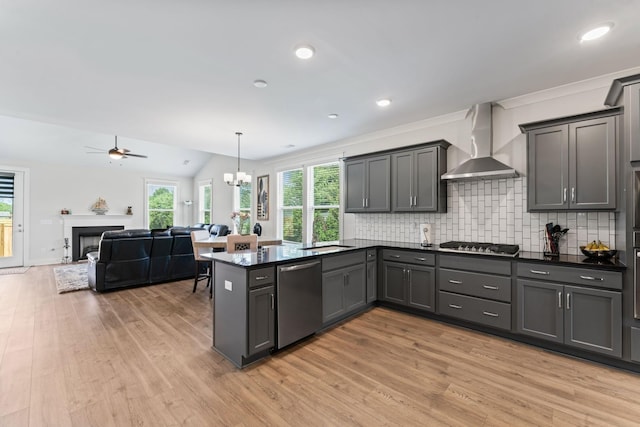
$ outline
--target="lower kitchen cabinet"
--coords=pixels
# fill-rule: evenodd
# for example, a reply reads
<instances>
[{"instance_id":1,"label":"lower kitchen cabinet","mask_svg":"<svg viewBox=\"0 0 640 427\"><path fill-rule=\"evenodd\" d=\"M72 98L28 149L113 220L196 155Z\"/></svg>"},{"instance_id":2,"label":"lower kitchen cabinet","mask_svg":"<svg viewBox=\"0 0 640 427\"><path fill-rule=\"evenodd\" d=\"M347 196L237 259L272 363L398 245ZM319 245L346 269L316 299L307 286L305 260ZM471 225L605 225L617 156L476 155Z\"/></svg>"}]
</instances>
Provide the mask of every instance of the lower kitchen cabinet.
<instances>
[{"instance_id":1,"label":"lower kitchen cabinet","mask_svg":"<svg viewBox=\"0 0 640 427\"><path fill-rule=\"evenodd\" d=\"M248 314L248 324L249 328L248 335L248 352L250 356L264 350L274 347L275 341L275 318L274 314L275 306L275 290L274 286L269 286L250 290L248 302L249 307Z\"/></svg>"},{"instance_id":2,"label":"lower kitchen cabinet","mask_svg":"<svg viewBox=\"0 0 640 427\"><path fill-rule=\"evenodd\" d=\"M600 289L566 285L542 281L517 279L518 302L517 329L519 333L575 347L616 357L622 357L622 300L620 292Z\"/></svg>"},{"instance_id":3,"label":"lower kitchen cabinet","mask_svg":"<svg viewBox=\"0 0 640 427\"><path fill-rule=\"evenodd\" d=\"M322 275L323 297L323 323L329 323L343 317L365 305L367 297L367 285L366 266L364 251L334 256L323 257Z\"/></svg>"},{"instance_id":4,"label":"lower kitchen cabinet","mask_svg":"<svg viewBox=\"0 0 640 427\"><path fill-rule=\"evenodd\" d=\"M371 303L377 300L377 272L378 268L377 263L377 254L375 249L368 249L366 257L366 278L367 288L366 299L367 303Z\"/></svg>"},{"instance_id":5,"label":"lower kitchen cabinet","mask_svg":"<svg viewBox=\"0 0 640 427\"><path fill-rule=\"evenodd\" d=\"M427 264L431 258L419 253L405 252L407 253L399 253L384 250L382 294L379 299L431 312L435 311L435 268L427 265L419 265L408 262L399 262L413 260L422 264Z\"/></svg>"}]
</instances>

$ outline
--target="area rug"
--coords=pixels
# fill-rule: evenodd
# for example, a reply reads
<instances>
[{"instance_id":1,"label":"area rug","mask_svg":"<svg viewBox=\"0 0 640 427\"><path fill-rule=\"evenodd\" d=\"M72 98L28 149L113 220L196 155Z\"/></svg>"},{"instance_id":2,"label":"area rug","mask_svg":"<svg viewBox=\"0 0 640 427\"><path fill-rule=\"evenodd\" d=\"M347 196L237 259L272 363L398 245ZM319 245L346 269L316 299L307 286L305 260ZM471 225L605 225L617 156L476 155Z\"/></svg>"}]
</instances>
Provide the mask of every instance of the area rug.
<instances>
[{"instance_id":1,"label":"area rug","mask_svg":"<svg viewBox=\"0 0 640 427\"><path fill-rule=\"evenodd\" d=\"M58 294L80 290L89 289L87 270L87 263L82 264L68 265L54 268L54 273Z\"/></svg>"},{"instance_id":2,"label":"area rug","mask_svg":"<svg viewBox=\"0 0 640 427\"><path fill-rule=\"evenodd\" d=\"M26 272L30 267L28 266L26 267L12 267L4 268L0 269L0 275L18 274L22 274Z\"/></svg>"}]
</instances>

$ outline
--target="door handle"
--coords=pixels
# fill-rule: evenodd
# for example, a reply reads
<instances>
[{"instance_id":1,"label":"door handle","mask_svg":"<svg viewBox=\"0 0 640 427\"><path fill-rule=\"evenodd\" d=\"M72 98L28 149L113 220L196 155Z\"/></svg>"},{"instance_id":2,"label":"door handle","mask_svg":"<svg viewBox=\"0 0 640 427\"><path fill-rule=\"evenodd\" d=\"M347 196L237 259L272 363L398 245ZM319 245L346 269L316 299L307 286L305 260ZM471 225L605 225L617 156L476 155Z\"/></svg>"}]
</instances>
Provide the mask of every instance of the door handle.
<instances>
[{"instance_id":1,"label":"door handle","mask_svg":"<svg viewBox=\"0 0 640 427\"><path fill-rule=\"evenodd\" d=\"M483 285L484 290L485 289L492 290L497 290L500 288L497 286L487 285Z\"/></svg>"},{"instance_id":2,"label":"door handle","mask_svg":"<svg viewBox=\"0 0 640 427\"><path fill-rule=\"evenodd\" d=\"M565 188L567 187L563 188L563 204L567 202L567 188Z\"/></svg>"},{"instance_id":3,"label":"door handle","mask_svg":"<svg viewBox=\"0 0 640 427\"><path fill-rule=\"evenodd\" d=\"M571 192L571 202L574 203L575 203L576 192L575 191L575 187L572 187Z\"/></svg>"},{"instance_id":4,"label":"door handle","mask_svg":"<svg viewBox=\"0 0 640 427\"><path fill-rule=\"evenodd\" d=\"M269 276L256 276L255 280L264 280L269 278Z\"/></svg>"},{"instance_id":5,"label":"door handle","mask_svg":"<svg viewBox=\"0 0 640 427\"><path fill-rule=\"evenodd\" d=\"M584 280L599 281L604 281L604 278L600 277L586 276L582 276L581 274L580 278Z\"/></svg>"},{"instance_id":6,"label":"door handle","mask_svg":"<svg viewBox=\"0 0 640 427\"><path fill-rule=\"evenodd\" d=\"M420 257L415 257L414 260L419 261L426 261L426 258Z\"/></svg>"},{"instance_id":7,"label":"door handle","mask_svg":"<svg viewBox=\"0 0 640 427\"><path fill-rule=\"evenodd\" d=\"M315 267L315 266L320 264L320 260L315 262L307 263L303 264L299 264L285 267L280 267L280 271L283 272L293 271L305 269Z\"/></svg>"},{"instance_id":8,"label":"door handle","mask_svg":"<svg viewBox=\"0 0 640 427\"><path fill-rule=\"evenodd\" d=\"M562 292L560 291L558 291L558 308L562 309Z\"/></svg>"},{"instance_id":9,"label":"door handle","mask_svg":"<svg viewBox=\"0 0 640 427\"><path fill-rule=\"evenodd\" d=\"M530 272L534 274L545 275L549 275L550 273L546 271L534 270L530 270Z\"/></svg>"},{"instance_id":10,"label":"door handle","mask_svg":"<svg viewBox=\"0 0 640 427\"><path fill-rule=\"evenodd\" d=\"M364 208L366 207L365 200L367 199L363 198L362 201L362 207Z\"/></svg>"},{"instance_id":11,"label":"door handle","mask_svg":"<svg viewBox=\"0 0 640 427\"><path fill-rule=\"evenodd\" d=\"M450 304L448 305L450 308L457 309L462 309L462 306L454 304Z\"/></svg>"},{"instance_id":12,"label":"door handle","mask_svg":"<svg viewBox=\"0 0 640 427\"><path fill-rule=\"evenodd\" d=\"M570 293L567 293L566 296L566 309L569 310L571 309L570 302Z\"/></svg>"},{"instance_id":13,"label":"door handle","mask_svg":"<svg viewBox=\"0 0 640 427\"><path fill-rule=\"evenodd\" d=\"M460 281L451 279L447 281L450 283L455 284L462 284L462 281Z\"/></svg>"},{"instance_id":14,"label":"door handle","mask_svg":"<svg viewBox=\"0 0 640 427\"><path fill-rule=\"evenodd\" d=\"M483 315L489 316L492 317L499 317L499 314L497 313L489 312L487 311L483 311Z\"/></svg>"},{"instance_id":15,"label":"door handle","mask_svg":"<svg viewBox=\"0 0 640 427\"><path fill-rule=\"evenodd\" d=\"M270 294L271 302L271 310L274 310L275 308L275 301L274 294Z\"/></svg>"}]
</instances>

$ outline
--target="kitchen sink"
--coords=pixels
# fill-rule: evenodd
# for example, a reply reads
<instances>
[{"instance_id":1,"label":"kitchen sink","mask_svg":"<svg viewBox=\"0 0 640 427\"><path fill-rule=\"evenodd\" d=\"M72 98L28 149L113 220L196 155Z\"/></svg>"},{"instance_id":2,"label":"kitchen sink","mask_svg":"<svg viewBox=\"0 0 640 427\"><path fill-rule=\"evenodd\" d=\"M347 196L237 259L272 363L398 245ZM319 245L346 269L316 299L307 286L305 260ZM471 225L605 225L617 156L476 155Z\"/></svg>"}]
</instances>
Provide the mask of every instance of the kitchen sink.
<instances>
[{"instance_id":1,"label":"kitchen sink","mask_svg":"<svg viewBox=\"0 0 640 427\"><path fill-rule=\"evenodd\" d=\"M319 252L323 252L336 251L342 249L348 248L352 248L354 246L340 245L326 245L322 246L313 246L303 247L299 249L305 251Z\"/></svg>"}]
</instances>

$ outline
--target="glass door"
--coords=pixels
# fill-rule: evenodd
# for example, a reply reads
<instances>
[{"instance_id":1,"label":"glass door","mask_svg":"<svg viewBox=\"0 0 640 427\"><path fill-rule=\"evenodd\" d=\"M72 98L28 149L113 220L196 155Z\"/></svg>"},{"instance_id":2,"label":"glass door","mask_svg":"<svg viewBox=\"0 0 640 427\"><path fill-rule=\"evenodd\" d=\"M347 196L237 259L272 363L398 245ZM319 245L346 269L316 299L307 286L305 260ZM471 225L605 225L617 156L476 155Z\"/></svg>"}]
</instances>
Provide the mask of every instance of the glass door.
<instances>
[{"instance_id":1,"label":"glass door","mask_svg":"<svg viewBox=\"0 0 640 427\"><path fill-rule=\"evenodd\" d=\"M24 265L24 214L23 210L24 204L24 172L20 171L0 170L0 268L11 267L18 267Z\"/></svg>"}]
</instances>

